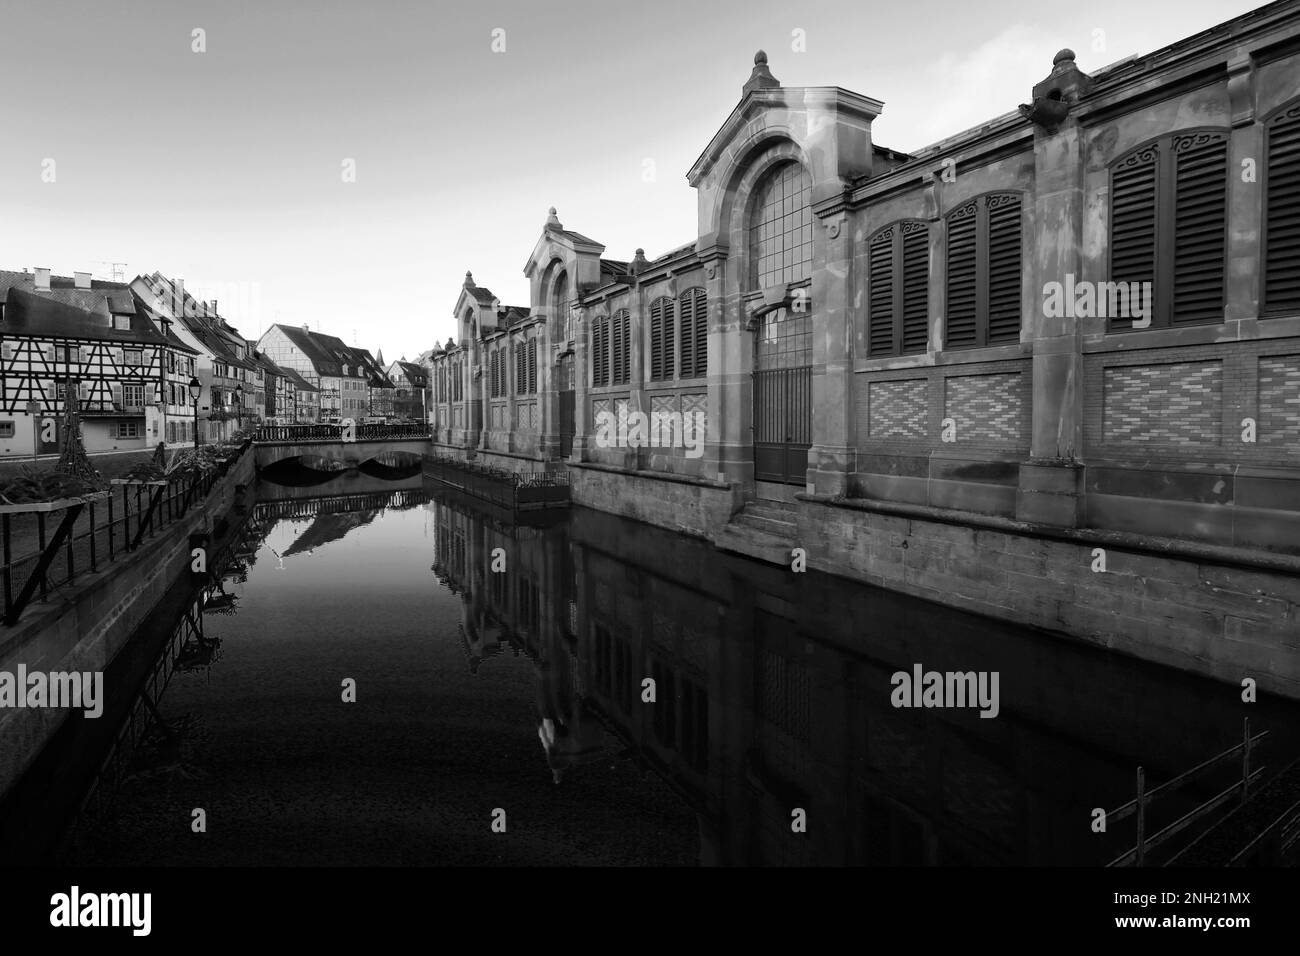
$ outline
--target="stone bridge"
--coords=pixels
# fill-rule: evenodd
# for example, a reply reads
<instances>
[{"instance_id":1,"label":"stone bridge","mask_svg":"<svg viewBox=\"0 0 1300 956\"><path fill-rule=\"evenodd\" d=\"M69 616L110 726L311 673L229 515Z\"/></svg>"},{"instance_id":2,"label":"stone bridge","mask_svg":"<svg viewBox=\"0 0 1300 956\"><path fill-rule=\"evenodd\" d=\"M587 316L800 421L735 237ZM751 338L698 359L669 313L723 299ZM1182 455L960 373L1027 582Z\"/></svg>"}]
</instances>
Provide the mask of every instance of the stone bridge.
<instances>
[{"instance_id":1,"label":"stone bridge","mask_svg":"<svg viewBox=\"0 0 1300 956\"><path fill-rule=\"evenodd\" d=\"M410 423L261 426L253 437L256 466L258 470L295 458L314 457L339 462L351 468L390 452L403 452L422 457L430 451L430 425L420 422Z\"/></svg>"}]
</instances>

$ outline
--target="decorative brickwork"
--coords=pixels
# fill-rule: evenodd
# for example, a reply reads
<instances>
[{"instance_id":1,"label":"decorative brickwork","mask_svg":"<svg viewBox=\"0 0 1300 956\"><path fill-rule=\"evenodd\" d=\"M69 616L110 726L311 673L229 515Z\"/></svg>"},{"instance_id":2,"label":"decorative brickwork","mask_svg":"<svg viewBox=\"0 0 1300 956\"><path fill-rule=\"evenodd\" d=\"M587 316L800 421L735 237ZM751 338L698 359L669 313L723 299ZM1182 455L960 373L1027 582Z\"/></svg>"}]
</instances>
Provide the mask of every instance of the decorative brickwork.
<instances>
[{"instance_id":1,"label":"decorative brickwork","mask_svg":"<svg viewBox=\"0 0 1300 956\"><path fill-rule=\"evenodd\" d=\"M945 380L945 406L944 417L954 419L956 443L972 442L1016 444L1023 440L1025 433L1025 415L1024 384L1020 373L999 373L995 374L949 376Z\"/></svg>"},{"instance_id":2,"label":"decorative brickwork","mask_svg":"<svg viewBox=\"0 0 1300 956\"><path fill-rule=\"evenodd\" d=\"M1262 444L1283 445L1293 450L1300 449L1300 355L1260 357L1258 379L1258 442Z\"/></svg>"},{"instance_id":3,"label":"decorative brickwork","mask_svg":"<svg viewBox=\"0 0 1300 956\"><path fill-rule=\"evenodd\" d=\"M1105 442L1124 444L1137 442L1181 447L1220 444L1222 412L1222 362L1211 361L1151 365L1107 367L1103 375L1103 433Z\"/></svg>"},{"instance_id":4,"label":"decorative brickwork","mask_svg":"<svg viewBox=\"0 0 1300 956\"><path fill-rule=\"evenodd\" d=\"M913 379L904 381L870 382L868 389L868 437L876 439L893 438L922 440L926 438L928 412L927 379Z\"/></svg>"}]
</instances>

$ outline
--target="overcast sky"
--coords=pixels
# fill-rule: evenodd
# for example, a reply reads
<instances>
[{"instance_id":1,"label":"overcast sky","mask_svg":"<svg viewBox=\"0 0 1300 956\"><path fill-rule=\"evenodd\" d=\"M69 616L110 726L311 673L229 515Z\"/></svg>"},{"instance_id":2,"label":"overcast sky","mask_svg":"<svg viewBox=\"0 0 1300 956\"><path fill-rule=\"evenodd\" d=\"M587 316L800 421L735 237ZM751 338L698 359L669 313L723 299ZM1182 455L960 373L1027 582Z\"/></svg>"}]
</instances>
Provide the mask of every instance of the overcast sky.
<instances>
[{"instance_id":1,"label":"overcast sky","mask_svg":"<svg viewBox=\"0 0 1300 956\"><path fill-rule=\"evenodd\" d=\"M885 101L872 132L876 143L908 152L1013 109L1050 70L1055 51L1069 45L1085 72L1168 44L1260 5L1239 0L1033 4L1003 0L878 3L861 0L727 0L458 2L278 0L84 0L4 0L0 85L7 107L0 156L0 268L51 267L57 275L84 269L108 278L114 262L125 263L126 278L158 269L220 299L220 308L251 339L273 322L305 323L394 358L414 355L451 334L453 305L467 268L507 304L528 304L523 266L552 204L564 225L604 242L608 258L628 259L639 245L651 258L697 237L695 196L684 175L736 103L758 47L768 51L771 71L786 86L841 86ZM504 52L493 52L493 31L504 30ZM355 182L343 181L347 160L355 162ZM207 51L193 52L198 28Z\"/></svg>"}]
</instances>

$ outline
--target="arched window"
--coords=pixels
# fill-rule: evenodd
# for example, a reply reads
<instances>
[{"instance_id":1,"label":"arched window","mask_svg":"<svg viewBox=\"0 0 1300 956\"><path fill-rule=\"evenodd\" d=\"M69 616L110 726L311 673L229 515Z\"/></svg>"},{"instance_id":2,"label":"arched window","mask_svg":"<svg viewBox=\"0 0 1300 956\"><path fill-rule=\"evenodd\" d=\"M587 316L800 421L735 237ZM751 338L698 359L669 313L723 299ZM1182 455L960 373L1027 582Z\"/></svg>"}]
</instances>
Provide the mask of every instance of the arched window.
<instances>
[{"instance_id":1,"label":"arched window","mask_svg":"<svg viewBox=\"0 0 1300 956\"><path fill-rule=\"evenodd\" d=\"M1266 152L1263 274L1264 282L1262 312L1266 314L1300 313L1300 102L1284 107L1266 121Z\"/></svg>"},{"instance_id":2,"label":"arched window","mask_svg":"<svg viewBox=\"0 0 1300 956\"><path fill-rule=\"evenodd\" d=\"M1143 145L1119 159L1111 169L1110 281L1124 290L1124 295L1108 291L1106 303L1098 302L1096 308L1106 307L1110 331L1223 321L1228 191L1228 131L1198 130L1174 133ZM1141 295L1141 311L1133 305L1134 294Z\"/></svg>"},{"instance_id":3,"label":"arched window","mask_svg":"<svg viewBox=\"0 0 1300 956\"><path fill-rule=\"evenodd\" d=\"M653 301L650 307L650 358L651 366L650 377L651 381L673 380L675 365L674 318L674 301L667 297L659 297Z\"/></svg>"},{"instance_id":4,"label":"arched window","mask_svg":"<svg viewBox=\"0 0 1300 956\"><path fill-rule=\"evenodd\" d=\"M567 341L569 337L569 301L567 297L567 275L565 271L561 270L555 280L552 293L552 313L553 317L552 326L555 331L556 341L562 343Z\"/></svg>"},{"instance_id":5,"label":"arched window","mask_svg":"<svg viewBox=\"0 0 1300 956\"><path fill-rule=\"evenodd\" d=\"M758 288L803 280L811 276L812 258L812 215L810 206L811 180L804 168L798 162L788 162L770 171L755 190L756 200L752 207L749 230L750 277L753 287Z\"/></svg>"},{"instance_id":6,"label":"arched window","mask_svg":"<svg viewBox=\"0 0 1300 956\"><path fill-rule=\"evenodd\" d=\"M868 282L868 356L873 357L920 353L926 352L928 339L929 227L924 221L909 220L892 224L877 232L868 242L869 277Z\"/></svg>"}]
</instances>

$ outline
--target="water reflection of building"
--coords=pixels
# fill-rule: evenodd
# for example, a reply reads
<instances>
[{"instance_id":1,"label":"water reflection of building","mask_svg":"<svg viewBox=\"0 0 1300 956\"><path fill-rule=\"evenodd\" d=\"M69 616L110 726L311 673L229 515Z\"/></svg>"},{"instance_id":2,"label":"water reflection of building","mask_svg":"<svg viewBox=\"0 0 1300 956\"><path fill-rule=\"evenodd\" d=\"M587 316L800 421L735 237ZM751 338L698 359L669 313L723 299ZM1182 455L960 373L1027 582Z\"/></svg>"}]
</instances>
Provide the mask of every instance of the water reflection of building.
<instances>
[{"instance_id":1,"label":"water reflection of building","mask_svg":"<svg viewBox=\"0 0 1300 956\"><path fill-rule=\"evenodd\" d=\"M1134 768L1143 764L1151 781L1167 780L1236 741L1242 708L1216 686L1162 669L1134 666L1088 647L1036 640L1033 632L819 574L798 574L717 552L702 542L602 513L576 508L568 526L544 529L513 527L440 495L430 505L437 515L437 572L463 600L471 669L490 675L486 659L509 648L529 656L538 671L539 733L552 772L620 749L657 774L699 813L702 861L729 864L1025 864L1105 862L1131 834L1094 835L1086 824L1092 807L1117 805L1130 798ZM928 669L1000 672L999 718L981 720L976 710L896 709L890 704L891 674L920 662ZM793 809L807 811L807 833L791 832ZM642 680L656 681L657 703L641 703ZM491 573L492 551L505 549L507 572ZM1268 723L1277 732L1293 717L1277 712ZM1170 727L1168 712L1198 716Z\"/></svg>"}]
</instances>

